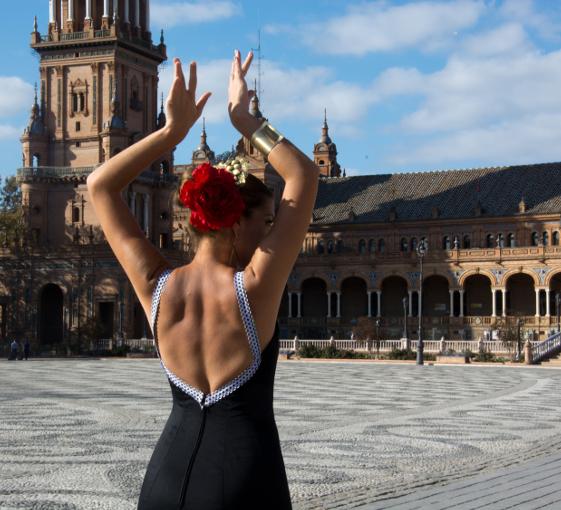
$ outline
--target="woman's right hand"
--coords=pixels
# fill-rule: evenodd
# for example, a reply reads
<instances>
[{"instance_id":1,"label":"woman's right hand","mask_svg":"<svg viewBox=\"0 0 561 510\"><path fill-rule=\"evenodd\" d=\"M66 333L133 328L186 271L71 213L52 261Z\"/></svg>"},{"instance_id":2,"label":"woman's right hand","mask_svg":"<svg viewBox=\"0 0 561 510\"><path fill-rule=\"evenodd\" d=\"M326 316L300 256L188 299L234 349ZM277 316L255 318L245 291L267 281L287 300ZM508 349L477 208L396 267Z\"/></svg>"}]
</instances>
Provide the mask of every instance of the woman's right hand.
<instances>
[{"instance_id":1,"label":"woman's right hand","mask_svg":"<svg viewBox=\"0 0 561 510\"><path fill-rule=\"evenodd\" d=\"M248 89L245 76L251 64L253 57L253 51L249 52L243 64L241 62L241 56L239 50L235 50L231 70L228 93L228 112L233 126L245 137L250 138L254 131L261 125L262 121L252 116L249 112L249 103L255 92Z\"/></svg>"}]
</instances>

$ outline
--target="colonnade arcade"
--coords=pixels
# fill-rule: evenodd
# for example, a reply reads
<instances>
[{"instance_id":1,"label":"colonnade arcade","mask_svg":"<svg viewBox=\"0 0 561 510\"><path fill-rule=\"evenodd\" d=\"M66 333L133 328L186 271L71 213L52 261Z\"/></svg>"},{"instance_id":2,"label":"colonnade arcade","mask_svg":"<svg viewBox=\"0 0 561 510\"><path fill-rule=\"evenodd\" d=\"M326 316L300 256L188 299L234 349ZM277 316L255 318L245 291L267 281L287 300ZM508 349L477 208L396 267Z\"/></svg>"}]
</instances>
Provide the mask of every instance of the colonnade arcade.
<instances>
[{"instance_id":1,"label":"colonnade arcade","mask_svg":"<svg viewBox=\"0 0 561 510\"><path fill-rule=\"evenodd\" d=\"M496 317L521 316L551 317L556 315L555 295L561 292L561 272L553 275L543 282L538 274L519 270L506 273L499 283L492 273L472 271L453 285L448 277L438 274L431 274L423 278L423 284L421 308L423 316L447 316L451 317L484 316ZM339 318L344 322L361 316L374 317L405 317L419 317L419 305L418 276L414 274L412 278L397 274L384 277L377 288L369 288L366 280L361 276L350 276L343 279L339 286L329 285L327 280L320 276L309 277L301 281L299 290L288 290L282 303L280 315L289 318Z\"/></svg>"}]
</instances>

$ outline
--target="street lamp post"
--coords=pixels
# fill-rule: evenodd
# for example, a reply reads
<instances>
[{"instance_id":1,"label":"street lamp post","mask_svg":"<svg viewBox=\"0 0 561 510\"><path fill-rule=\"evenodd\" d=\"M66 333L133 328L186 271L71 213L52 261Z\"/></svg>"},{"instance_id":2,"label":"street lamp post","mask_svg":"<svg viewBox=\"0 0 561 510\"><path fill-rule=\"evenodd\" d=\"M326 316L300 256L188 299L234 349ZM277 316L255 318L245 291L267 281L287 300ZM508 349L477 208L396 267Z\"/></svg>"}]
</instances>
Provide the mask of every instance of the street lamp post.
<instances>
[{"instance_id":1,"label":"street lamp post","mask_svg":"<svg viewBox=\"0 0 561 510\"><path fill-rule=\"evenodd\" d=\"M379 357L380 349L380 334L379 332L381 320L379 318L377 319L376 320L376 340L377 354Z\"/></svg>"},{"instance_id":2,"label":"street lamp post","mask_svg":"<svg viewBox=\"0 0 561 510\"><path fill-rule=\"evenodd\" d=\"M518 362L521 358L521 326L523 325L523 321L520 317L517 321L518 330L517 333L517 360Z\"/></svg>"},{"instance_id":3,"label":"street lamp post","mask_svg":"<svg viewBox=\"0 0 561 510\"><path fill-rule=\"evenodd\" d=\"M403 305L404 313L404 323L403 338L405 339L406 345L406 349L409 349L408 335L407 326L407 312L408 298L404 297L402 301Z\"/></svg>"},{"instance_id":4,"label":"street lamp post","mask_svg":"<svg viewBox=\"0 0 561 510\"><path fill-rule=\"evenodd\" d=\"M419 289L418 308L419 324L418 341L416 361L416 365L423 365L424 363L423 355L424 347L422 331L422 293L423 271L423 258L426 254L428 248L425 239L421 239L416 249L420 264Z\"/></svg>"},{"instance_id":5,"label":"street lamp post","mask_svg":"<svg viewBox=\"0 0 561 510\"><path fill-rule=\"evenodd\" d=\"M561 292L557 292L555 296L555 303L557 314L557 332L558 334L561 330L559 326L559 315L561 311Z\"/></svg>"}]
</instances>

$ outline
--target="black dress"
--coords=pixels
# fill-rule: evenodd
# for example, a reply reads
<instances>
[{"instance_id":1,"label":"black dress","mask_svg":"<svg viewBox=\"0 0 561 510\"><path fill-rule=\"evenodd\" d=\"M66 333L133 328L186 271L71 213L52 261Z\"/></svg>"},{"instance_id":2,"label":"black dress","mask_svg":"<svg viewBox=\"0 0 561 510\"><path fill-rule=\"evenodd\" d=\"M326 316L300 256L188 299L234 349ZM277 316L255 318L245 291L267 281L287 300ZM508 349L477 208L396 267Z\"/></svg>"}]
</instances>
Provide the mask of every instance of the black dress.
<instances>
[{"instance_id":1,"label":"black dress","mask_svg":"<svg viewBox=\"0 0 561 510\"><path fill-rule=\"evenodd\" d=\"M261 354L256 330L243 282L243 271L235 273L234 284L241 314L253 356L253 364L241 374L211 394L206 394L184 382L168 370L161 358L160 363L166 372L172 391L173 405L171 413L148 464L138 503L138 510L191 509L195 510L292 509L290 495L273 409L273 386L279 347L278 321L272 339ZM152 328L157 352L160 357L155 328L160 296L171 270L165 270L159 277L152 300Z\"/></svg>"}]
</instances>

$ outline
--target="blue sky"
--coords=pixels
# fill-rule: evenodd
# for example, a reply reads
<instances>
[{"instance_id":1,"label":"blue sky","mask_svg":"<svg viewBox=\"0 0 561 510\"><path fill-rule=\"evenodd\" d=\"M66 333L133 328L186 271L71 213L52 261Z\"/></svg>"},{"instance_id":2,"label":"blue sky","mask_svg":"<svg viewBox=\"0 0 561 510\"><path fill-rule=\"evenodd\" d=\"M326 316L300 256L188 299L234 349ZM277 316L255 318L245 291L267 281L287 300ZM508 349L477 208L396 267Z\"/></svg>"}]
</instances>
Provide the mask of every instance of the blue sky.
<instances>
[{"instance_id":1,"label":"blue sky","mask_svg":"<svg viewBox=\"0 0 561 510\"><path fill-rule=\"evenodd\" d=\"M357 1L316 0L285 0L278 2L218 0L195 1L161 0L151 2L153 40L157 40L163 27L170 60L176 55L184 61L195 60L199 63L199 93L210 89L213 93L205 111L209 144L216 153L229 149L239 136L229 124L226 109L227 74L234 47L244 52L257 46L257 33L261 29L262 63L262 111L274 125L309 155L320 134L324 107L327 111L331 137L336 142L341 166L354 175L561 161L561 2L541 0ZM38 59L28 45L34 15L38 15L39 32L47 32L48 0L28 0L20 3L0 33L2 48L0 74L0 176L12 175L21 164L20 135L27 121L33 97L33 84L38 78ZM176 150L176 163L190 163L191 152L198 143L201 127L199 123ZM160 83L166 95L171 79L170 62L162 66ZM248 79L256 78L256 61Z\"/></svg>"}]
</instances>

